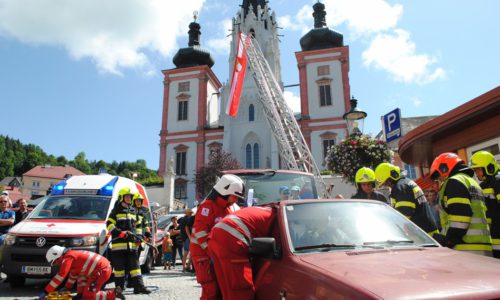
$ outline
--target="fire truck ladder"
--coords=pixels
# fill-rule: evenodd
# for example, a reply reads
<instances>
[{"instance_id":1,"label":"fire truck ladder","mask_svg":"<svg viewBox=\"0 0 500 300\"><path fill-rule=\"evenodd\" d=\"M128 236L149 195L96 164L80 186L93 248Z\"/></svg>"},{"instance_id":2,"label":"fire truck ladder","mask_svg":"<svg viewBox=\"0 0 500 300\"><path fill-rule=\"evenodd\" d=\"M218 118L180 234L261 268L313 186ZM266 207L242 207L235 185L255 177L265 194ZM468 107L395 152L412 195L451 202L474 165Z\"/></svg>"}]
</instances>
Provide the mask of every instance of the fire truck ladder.
<instances>
[{"instance_id":1,"label":"fire truck ladder","mask_svg":"<svg viewBox=\"0 0 500 300\"><path fill-rule=\"evenodd\" d=\"M258 98L261 103L272 133L278 143L280 150L280 158L281 168L291 170L296 170L311 173L314 175L317 191L323 197L328 197L329 195L324 181L315 162L292 111L286 103L280 86L276 80L269 65L262 52L258 43L253 39L252 35L247 35L247 48L246 54L248 62L258 89L259 96Z\"/></svg>"}]
</instances>

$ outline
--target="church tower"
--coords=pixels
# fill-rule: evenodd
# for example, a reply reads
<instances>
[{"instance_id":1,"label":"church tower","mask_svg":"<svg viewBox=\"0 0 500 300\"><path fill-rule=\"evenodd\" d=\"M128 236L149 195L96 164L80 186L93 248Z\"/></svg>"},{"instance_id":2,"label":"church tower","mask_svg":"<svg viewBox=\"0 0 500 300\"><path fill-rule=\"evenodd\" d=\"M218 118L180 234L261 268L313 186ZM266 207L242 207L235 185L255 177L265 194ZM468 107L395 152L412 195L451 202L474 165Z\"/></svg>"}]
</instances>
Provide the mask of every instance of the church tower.
<instances>
[{"instance_id":1,"label":"church tower","mask_svg":"<svg viewBox=\"0 0 500 300\"><path fill-rule=\"evenodd\" d=\"M296 53L299 72L301 107L301 117L300 124L302 133L307 142L319 168L324 169L323 163L327 153L327 149L347 136L347 125L342 117L349 106L350 87L348 74L349 70L349 47L343 45L343 35L328 28L325 19L326 13L324 4L318 2L313 5L314 28L301 38L300 43L302 51Z\"/></svg>"},{"instance_id":2,"label":"church tower","mask_svg":"<svg viewBox=\"0 0 500 300\"><path fill-rule=\"evenodd\" d=\"M237 117L233 118L223 114L224 136L223 146L225 151L231 153L240 163L243 168L278 168L278 146L270 131L259 101L257 88L251 73L247 70L243 88ZM232 73L238 42L238 33L242 32L248 35L252 35L258 43L277 81L281 84L281 76L280 53L277 32L278 28L275 13L270 11L266 0L243 0L240 11L232 21L232 36L229 61L229 74ZM230 82L225 82L221 92L223 102L222 106L225 110L229 94Z\"/></svg>"},{"instance_id":3,"label":"church tower","mask_svg":"<svg viewBox=\"0 0 500 300\"><path fill-rule=\"evenodd\" d=\"M162 71L164 75L164 86L162 120L160 135L160 153L159 174L163 175L167 170L167 162L173 159L173 171L175 172L174 197L181 200L189 200L188 206L192 206L196 195L195 186L192 182L194 178L194 171L204 165L211 147L222 147L223 133L219 123L220 112L218 94L221 84L211 69L214 63L210 53L200 46L200 26L195 20L189 26L189 40L188 47L179 49L173 59L176 68Z\"/></svg>"}]
</instances>

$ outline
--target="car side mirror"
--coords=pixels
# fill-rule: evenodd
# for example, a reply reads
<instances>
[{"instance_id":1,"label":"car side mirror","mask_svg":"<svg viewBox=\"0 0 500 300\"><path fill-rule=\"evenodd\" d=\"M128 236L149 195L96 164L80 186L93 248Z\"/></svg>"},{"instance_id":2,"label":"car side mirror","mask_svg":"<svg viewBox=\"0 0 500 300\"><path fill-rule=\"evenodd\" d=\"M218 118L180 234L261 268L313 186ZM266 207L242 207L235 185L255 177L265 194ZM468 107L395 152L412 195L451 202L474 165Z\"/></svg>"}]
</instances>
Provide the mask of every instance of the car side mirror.
<instances>
[{"instance_id":1,"label":"car side mirror","mask_svg":"<svg viewBox=\"0 0 500 300\"><path fill-rule=\"evenodd\" d=\"M252 239L252 243L250 249L250 253L251 255L265 258L278 258L281 256L279 251L278 250L277 251L275 238L271 237L260 237Z\"/></svg>"}]
</instances>

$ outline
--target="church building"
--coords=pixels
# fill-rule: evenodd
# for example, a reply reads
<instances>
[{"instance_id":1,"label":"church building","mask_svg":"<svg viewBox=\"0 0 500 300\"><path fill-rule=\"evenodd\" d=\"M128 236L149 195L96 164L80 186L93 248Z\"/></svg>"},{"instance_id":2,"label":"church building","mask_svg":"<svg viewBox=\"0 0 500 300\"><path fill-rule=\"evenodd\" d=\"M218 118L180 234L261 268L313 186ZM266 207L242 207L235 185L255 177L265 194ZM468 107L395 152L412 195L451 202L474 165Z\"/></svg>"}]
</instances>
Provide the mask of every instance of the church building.
<instances>
[{"instance_id":1,"label":"church building","mask_svg":"<svg viewBox=\"0 0 500 300\"><path fill-rule=\"evenodd\" d=\"M195 21L189 25L189 40L188 47L179 49L173 59L176 68L163 70L164 80L163 109L160 136L160 153L159 174L163 175L167 170L169 161L173 160L173 169L175 173L174 194L175 199L185 200L190 207L196 199L196 193L193 181L196 170L206 164L210 151L219 148L231 153L240 163L243 168L257 169L268 168L279 169L279 147L271 132L258 97L258 91L250 70L246 74L237 117L231 118L224 113L229 94L230 82L223 84L210 68L215 64L211 54L200 46L200 25ZM313 5L314 27L297 42L301 50L295 53L299 76L301 113L296 115L302 133L319 168L326 169L323 164L328 148L346 137L348 128L342 116L349 108L350 89L349 80L349 48L343 44L343 36L327 27L325 19L325 5L318 2ZM258 43L278 83L282 85L277 19L275 13L271 11L266 0L243 0L240 10L233 19L230 53L228 69L232 72L235 59L239 32L251 35Z\"/></svg>"}]
</instances>

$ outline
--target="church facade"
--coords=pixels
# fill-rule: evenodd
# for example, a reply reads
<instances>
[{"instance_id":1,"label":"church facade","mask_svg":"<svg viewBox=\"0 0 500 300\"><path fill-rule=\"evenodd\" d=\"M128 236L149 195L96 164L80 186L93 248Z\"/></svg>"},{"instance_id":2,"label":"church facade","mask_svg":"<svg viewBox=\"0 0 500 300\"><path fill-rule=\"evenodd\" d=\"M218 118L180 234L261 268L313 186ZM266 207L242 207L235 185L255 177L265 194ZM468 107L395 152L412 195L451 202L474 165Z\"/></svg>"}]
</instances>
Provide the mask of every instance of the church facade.
<instances>
[{"instance_id":1,"label":"church facade","mask_svg":"<svg viewBox=\"0 0 500 300\"><path fill-rule=\"evenodd\" d=\"M190 207L197 198L193 181L196 170L206 164L210 151L219 148L231 153L240 163L243 168L257 169L268 168L279 169L279 146L273 137L263 113L256 85L249 69L245 79L237 117L231 118L224 113L231 83L223 84L211 70L214 62L209 52L200 46L200 24L193 22L189 25L189 40L188 47L179 49L173 60L176 68L162 71L164 75L163 109L160 136L160 152L159 175L165 174L169 161L173 161L173 168L175 173L174 198L184 200ZM349 108L350 89L349 82L349 48L343 44L342 35L328 28L325 21L325 6L318 2L313 6L314 28L300 39L301 50L295 53L299 76L301 114L296 116L303 135L319 168L324 169L323 163L328 148L347 136L347 126L342 116ZM280 51L278 39L278 26L275 13L269 8L266 0L243 0L240 10L233 19L229 70L232 74L239 31L253 36L258 43L278 83L282 85L281 78Z\"/></svg>"}]
</instances>

